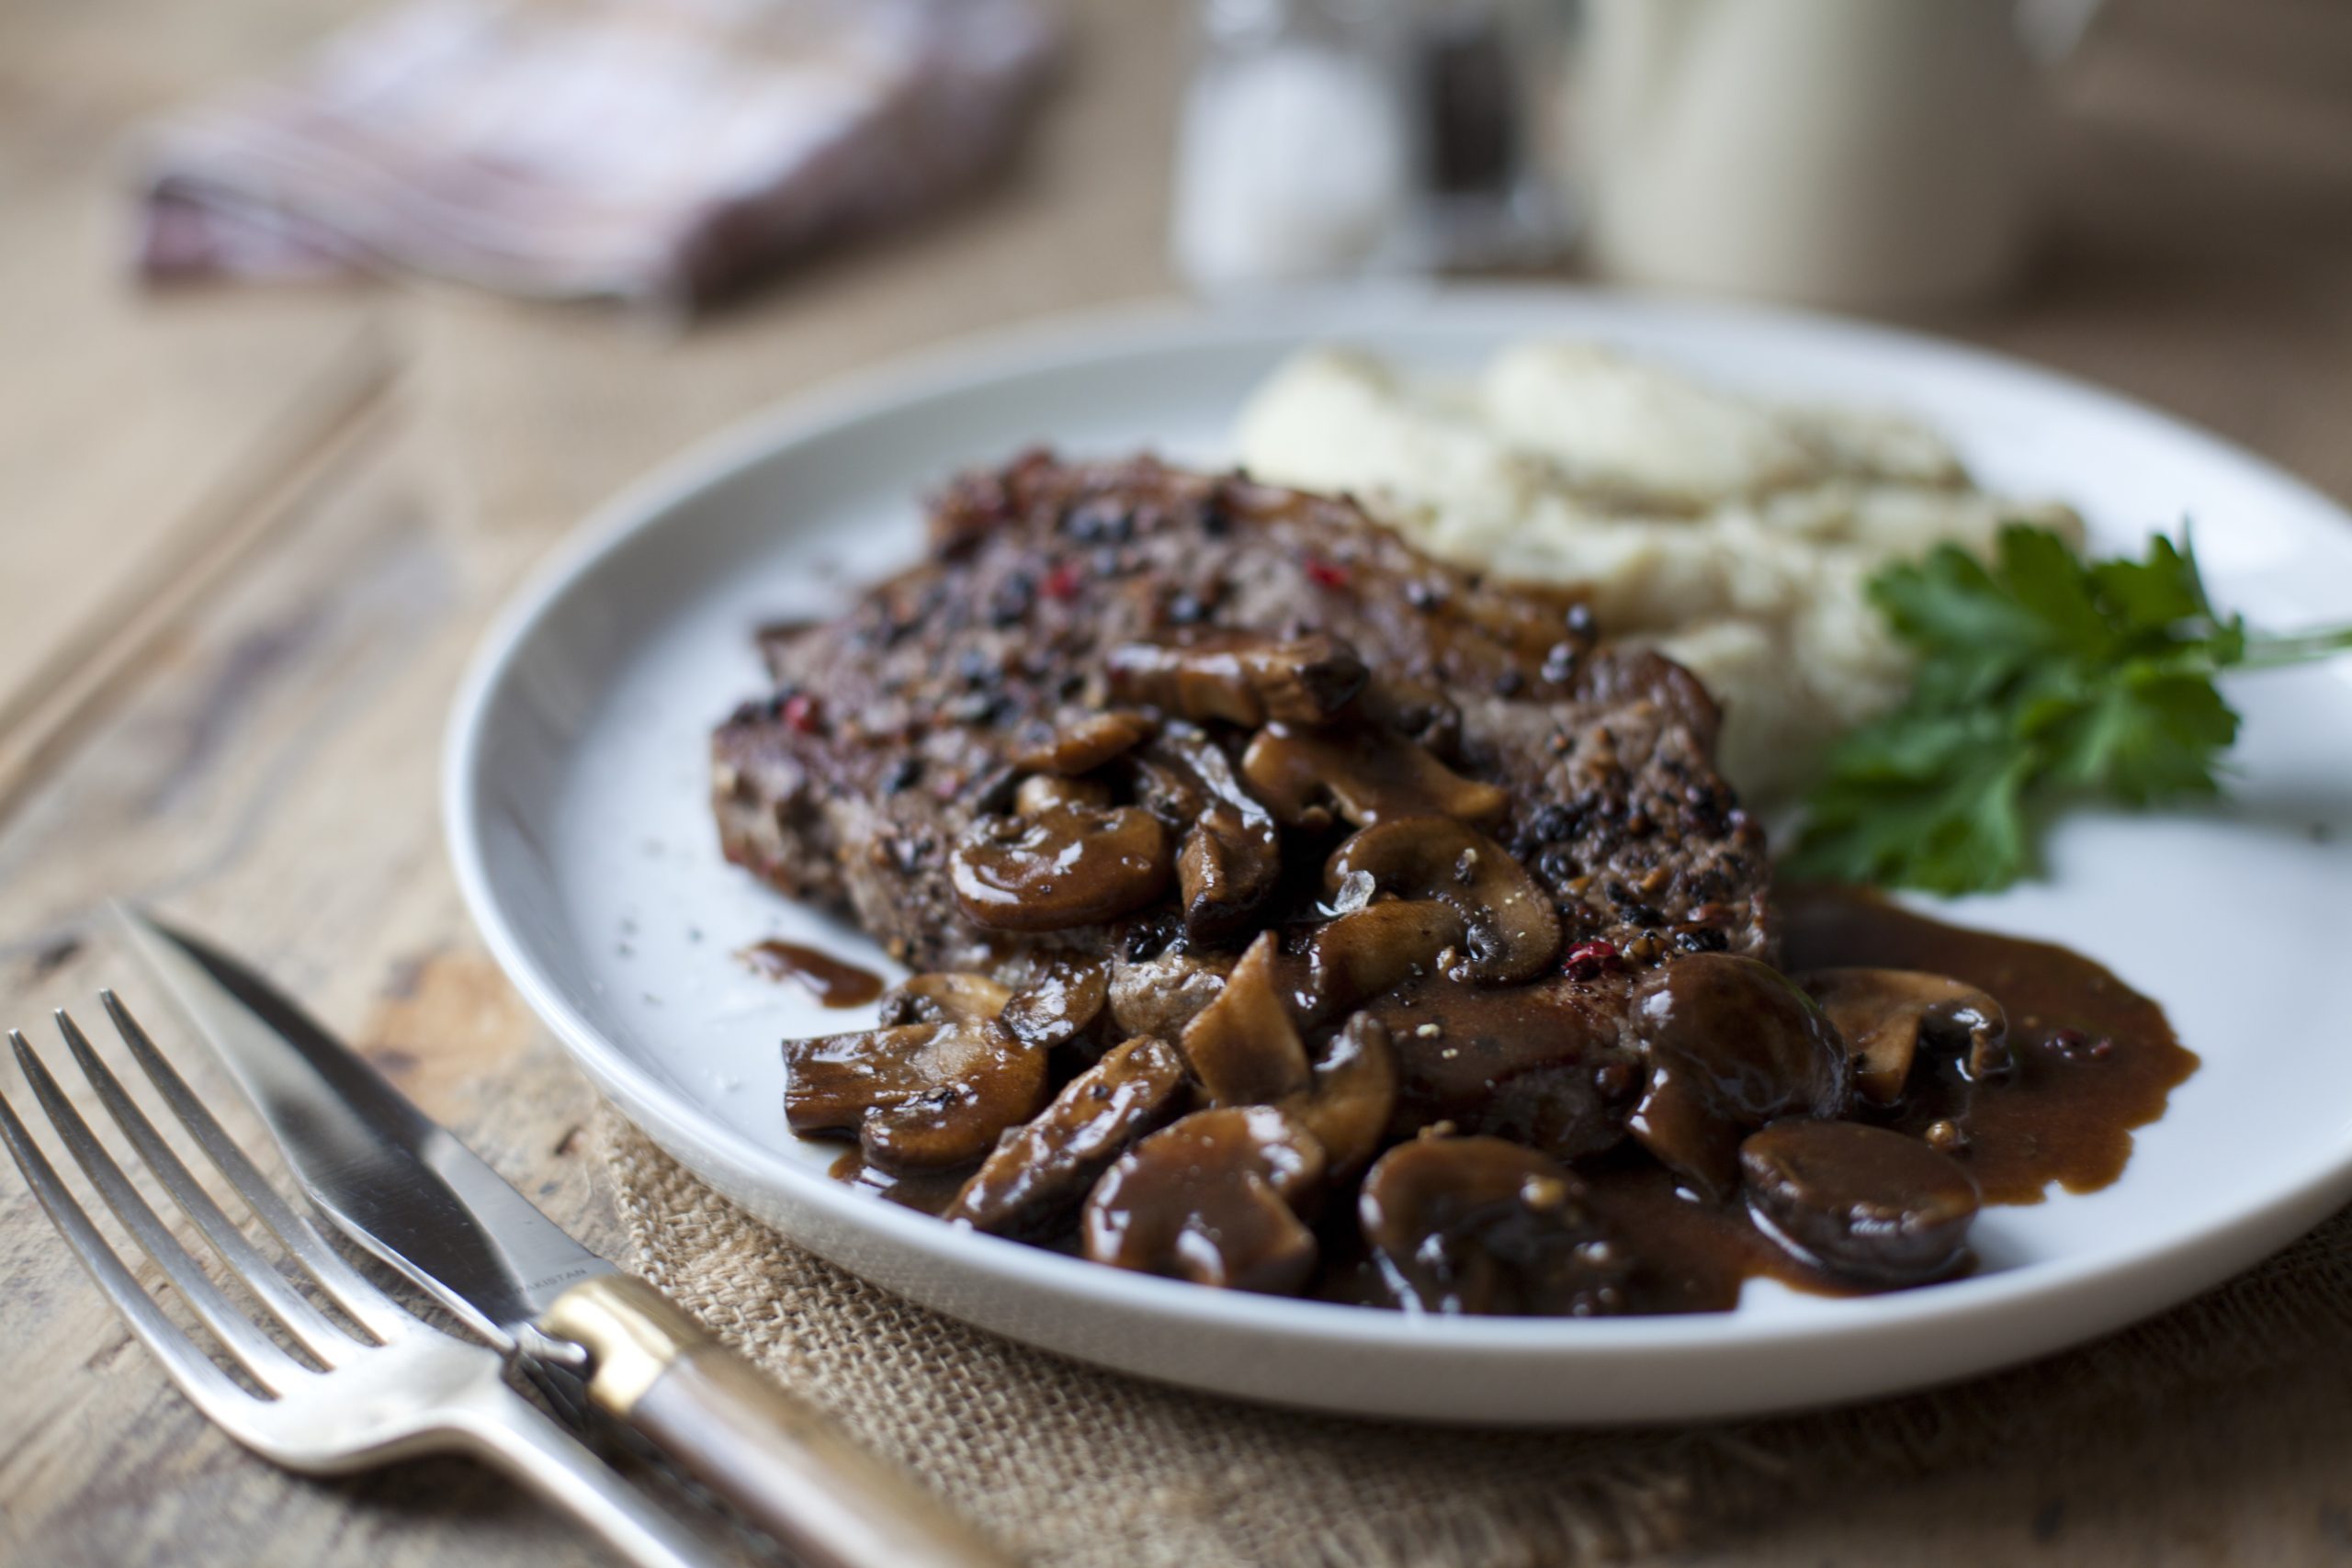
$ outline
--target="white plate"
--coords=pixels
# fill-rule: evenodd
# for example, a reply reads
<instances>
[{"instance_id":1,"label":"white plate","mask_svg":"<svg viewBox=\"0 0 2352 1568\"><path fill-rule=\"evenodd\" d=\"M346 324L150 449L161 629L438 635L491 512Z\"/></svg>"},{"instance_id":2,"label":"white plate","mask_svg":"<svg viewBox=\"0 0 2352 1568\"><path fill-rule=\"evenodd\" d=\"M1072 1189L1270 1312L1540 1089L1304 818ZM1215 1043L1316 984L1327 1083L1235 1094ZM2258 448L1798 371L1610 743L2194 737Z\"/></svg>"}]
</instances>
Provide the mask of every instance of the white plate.
<instances>
[{"instance_id":1,"label":"white plate","mask_svg":"<svg viewBox=\"0 0 2352 1568\"><path fill-rule=\"evenodd\" d=\"M750 637L761 618L830 612L920 548L919 499L953 469L1045 439L1069 454L1220 458L1238 401L1287 352L1338 336L1419 366L1465 367L1509 340L1544 333L1598 339L1764 392L1901 407L1947 432L1990 489L2073 500L2111 548L2191 516L2217 599L2271 626L2352 618L2352 520L2312 491L2210 436L2086 386L1964 348L1818 318L1550 290L1292 301L1260 313L1122 312L993 339L835 389L751 423L664 469L603 510L496 624L456 704L447 758L445 809L463 893L500 963L603 1090L655 1140L715 1186L812 1250L916 1301L1035 1345L1125 1371L1246 1398L1399 1417L1540 1424L1695 1418L1843 1401L1960 1377L2076 1342L2175 1303L2277 1248L2352 1195L2352 1032L2344 1027L2352 948L2352 660L2233 682L2247 720L2227 809L2148 818L2077 815L2054 836L2050 882L1948 907L1950 919L2070 942L2159 999L2204 1065L2139 1142L2125 1179L2103 1192L1986 1213L1975 1232L1984 1271L1957 1283L1871 1300L1818 1300L1759 1283L1731 1314L1605 1321L1439 1319L1196 1289L964 1233L829 1181L832 1148L799 1144L783 1128L778 1040L855 1022L746 973L729 953L771 934L805 940L887 968L857 934L788 904L720 862L706 807L706 733L763 678Z\"/></svg>"}]
</instances>

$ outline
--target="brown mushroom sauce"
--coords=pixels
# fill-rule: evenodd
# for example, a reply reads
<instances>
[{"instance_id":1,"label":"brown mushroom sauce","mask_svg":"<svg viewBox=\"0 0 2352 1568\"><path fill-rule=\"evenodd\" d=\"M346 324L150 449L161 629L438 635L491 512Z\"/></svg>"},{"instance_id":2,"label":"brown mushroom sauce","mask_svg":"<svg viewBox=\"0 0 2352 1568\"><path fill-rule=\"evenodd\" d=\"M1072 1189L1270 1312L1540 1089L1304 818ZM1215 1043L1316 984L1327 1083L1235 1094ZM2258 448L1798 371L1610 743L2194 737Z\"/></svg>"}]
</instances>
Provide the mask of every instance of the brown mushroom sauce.
<instances>
[{"instance_id":1,"label":"brown mushroom sauce","mask_svg":"<svg viewBox=\"0 0 2352 1568\"><path fill-rule=\"evenodd\" d=\"M1966 1231L1981 1203L2036 1203L2051 1183L2085 1192L2118 1178L2141 1127L2197 1066L2154 1003L2066 950L1943 925L1855 891L1803 887L1778 896L1779 965L1700 940L1579 941L1537 878L1491 833L1502 793L1456 772L1392 722L1406 701L1329 637L1174 654L1127 649L1114 666L1124 710L1039 739L1002 815L980 821L946 868L966 911L996 930L1045 934L1087 927L1125 953L1164 961L1148 984L1095 953L1026 949L990 976L920 976L884 996L880 1028L785 1043L792 1127L861 1139L834 1175L954 1223L1118 1266L1206 1284L1433 1313L1573 1315L1728 1310L1752 1276L1832 1294L1901 1289L1967 1272Z\"/></svg>"},{"instance_id":2,"label":"brown mushroom sauce","mask_svg":"<svg viewBox=\"0 0 2352 1568\"><path fill-rule=\"evenodd\" d=\"M874 1001L886 989L882 977L865 968L846 963L808 946L769 938L741 950L737 956L756 974L770 980L795 982L805 987L822 1007L847 1009Z\"/></svg>"}]
</instances>

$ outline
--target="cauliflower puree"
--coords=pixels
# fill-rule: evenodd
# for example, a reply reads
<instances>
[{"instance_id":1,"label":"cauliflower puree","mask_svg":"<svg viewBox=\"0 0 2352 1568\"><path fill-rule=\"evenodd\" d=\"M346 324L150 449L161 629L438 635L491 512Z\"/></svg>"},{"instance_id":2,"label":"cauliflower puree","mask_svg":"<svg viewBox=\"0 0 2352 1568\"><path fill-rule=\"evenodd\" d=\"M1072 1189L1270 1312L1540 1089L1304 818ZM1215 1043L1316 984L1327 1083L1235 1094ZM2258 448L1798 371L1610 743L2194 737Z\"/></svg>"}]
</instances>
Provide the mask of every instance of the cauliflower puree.
<instances>
[{"instance_id":1,"label":"cauliflower puree","mask_svg":"<svg viewBox=\"0 0 2352 1568\"><path fill-rule=\"evenodd\" d=\"M1908 420L1852 411L1777 405L1721 390L1589 344L1536 342L1507 349L1467 381L1411 378L1373 356L1324 348L1293 357L1252 394L1239 420L1240 459L1255 477L1301 489L1351 492L1378 518L1435 558L1500 577L1585 587L1606 634L1655 646L1698 674L1724 707L1721 766L1742 791L1767 800L1804 784L1826 741L1901 702L1909 661L1864 592L1867 581L1889 561L1920 557L1944 540L1988 555L2002 524L2019 519L2055 528L2079 546L2080 520L2056 503L2022 503L1978 491L1943 440Z\"/></svg>"}]
</instances>

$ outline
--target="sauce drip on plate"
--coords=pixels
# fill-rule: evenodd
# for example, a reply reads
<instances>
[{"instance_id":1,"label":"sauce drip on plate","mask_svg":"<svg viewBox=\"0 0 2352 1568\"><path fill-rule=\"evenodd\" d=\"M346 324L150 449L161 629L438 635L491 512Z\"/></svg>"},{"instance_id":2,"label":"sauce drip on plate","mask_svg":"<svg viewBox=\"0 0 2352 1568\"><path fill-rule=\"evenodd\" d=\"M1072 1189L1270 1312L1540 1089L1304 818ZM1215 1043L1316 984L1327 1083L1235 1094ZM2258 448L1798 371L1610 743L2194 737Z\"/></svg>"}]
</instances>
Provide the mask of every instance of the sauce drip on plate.
<instances>
[{"instance_id":1,"label":"sauce drip on plate","mask_svg":"<svg viewBox=\"0 0 2352 1568\"><path fill-rule=\"evenodd\" d=\"M863 1005L878 998L885 987L880 976L805 946L771 938L742 950L740 955L755 972L771 980L797 982L810 991L822 1007L842 1009Z\"/></svg>"}]
</instances>

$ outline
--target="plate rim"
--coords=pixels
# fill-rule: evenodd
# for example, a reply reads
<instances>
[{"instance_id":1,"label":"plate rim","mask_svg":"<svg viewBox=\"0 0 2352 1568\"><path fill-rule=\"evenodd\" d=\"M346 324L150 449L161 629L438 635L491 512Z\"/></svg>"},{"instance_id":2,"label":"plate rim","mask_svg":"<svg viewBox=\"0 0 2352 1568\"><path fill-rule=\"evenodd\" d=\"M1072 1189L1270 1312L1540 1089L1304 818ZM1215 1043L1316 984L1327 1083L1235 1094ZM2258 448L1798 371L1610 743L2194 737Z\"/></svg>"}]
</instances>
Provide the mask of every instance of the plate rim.
<instances>
[{"instance_id":1,"label":"plate rim","mask_svg":"<svg viewBox=\"0 0 2352 1568\"><path fill-rule=\"evenodd\" d=\"M1115 1269L950 1226L806 1171L711 1117L602 1035L539 968L500 903L476 823L478 764L490 739L485 721L503 678L541 625L604 559L745 466L921 398L953 393L1001 378L1178 344L1178 333L1237 337L1276 331L1307 341L1345 328L1321 324L1406 307L1472 313L1573 309L1777 326L1975 370L2029 378L2141 422L2352 525L2344 505L2258 454L2138 399L2028 360L1905 328L1773 306L1541 284L1484 284L1296 290L1235 304L1159 299L1059 312L959 336L821 381L731 421L643 473L574 525L529 570L485 626L457 688L445 733L440 795L447 848L466 908L502 971L582 1068L633 1124L658 1118L851 1228L870 1230L992 1285L1083 1297L1095 1304L1272 1337L1473 1357L1779 1348L1926 1331L2115 1284L2154 1283L2155 1294L2117 1291L2117 1302L2056 1332L1971 1361L1981 1371L2076 1342L2166 1309L2276 1250L2352 1194L2352 1121L2330 1155L2301 1176L2127 1256L2050 1258L1924 1290L1832 1300L1800 1319L1743 1322L1728 1313L1599 1319L1438 1317L1216 1291ZM1881 1385L1884 1393L1938 1380Z\"/></svg>"}]
</instances>

